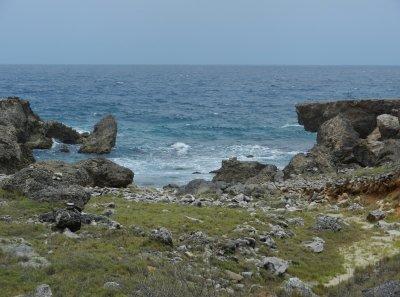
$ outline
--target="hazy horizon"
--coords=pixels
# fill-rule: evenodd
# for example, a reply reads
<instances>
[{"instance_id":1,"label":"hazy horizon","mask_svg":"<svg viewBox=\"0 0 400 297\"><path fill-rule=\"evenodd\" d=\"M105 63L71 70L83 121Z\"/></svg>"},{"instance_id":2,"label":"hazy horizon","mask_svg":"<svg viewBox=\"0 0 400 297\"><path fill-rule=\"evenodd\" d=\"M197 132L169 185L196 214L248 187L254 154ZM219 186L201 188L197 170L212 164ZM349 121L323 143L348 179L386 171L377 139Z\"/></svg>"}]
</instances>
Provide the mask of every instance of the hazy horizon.
<instances>
[{"instance_id":1,"label":"hazy horizon","mask_svg":"<svg viewBox=\"0 0 400 297\"><path fill-rule=\"evenodd\" d=\"M35 0L0 0L0 36L3 42L0 48L0 64L115 65L304 65L328 66L332 65L349 66L367 65L400 66L400 0L384 0L379 2L372 0L333 1L305 0L282 0L278 2L270 0L205 1L187 0L139 0L135 1L121 0L112 2L105 0L70 1Z\"/></svg>"}]
</instances>

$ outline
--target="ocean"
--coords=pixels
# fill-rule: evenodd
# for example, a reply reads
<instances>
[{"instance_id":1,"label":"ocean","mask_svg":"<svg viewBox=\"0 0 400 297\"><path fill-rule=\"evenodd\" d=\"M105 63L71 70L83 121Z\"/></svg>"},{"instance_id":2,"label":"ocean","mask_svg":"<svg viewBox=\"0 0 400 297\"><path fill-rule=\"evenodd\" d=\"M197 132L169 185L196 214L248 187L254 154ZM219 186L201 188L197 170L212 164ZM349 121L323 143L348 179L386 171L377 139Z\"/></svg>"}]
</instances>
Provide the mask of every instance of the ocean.
<instances>
[{"instance_id":1,"label":"ocean","mask_svg":"<svg viewBox=\"0 0 400 297\"><path fill-rule=\"evenodd\" d=\"M366 98L391 98L400 97L400 67L378 66L148 66L141 65L111 66L57 65L0 65L0 97L17 96L30 100L32 109L45 120L58 120L80 131L90 131L95 123L106 114L114 114L118 120L119 130L116 148L107 157L121 165L131 168L135 173L135 182L140 185L161 186L170 183L182 184L196 178L211 179L210 171L219 168L221 160L234 156L242 160L254 160L264 163L271 163L283 168L296 153L307 151L315 141L315 134L306 132L297 122L295 104L306 101ZM59 159L71 162L91 156L76 153L77 147L71 147L71 153L59 153L59 144L55 143L51 150L35 151L36 160Z\"/></svg>"}]
</instances>

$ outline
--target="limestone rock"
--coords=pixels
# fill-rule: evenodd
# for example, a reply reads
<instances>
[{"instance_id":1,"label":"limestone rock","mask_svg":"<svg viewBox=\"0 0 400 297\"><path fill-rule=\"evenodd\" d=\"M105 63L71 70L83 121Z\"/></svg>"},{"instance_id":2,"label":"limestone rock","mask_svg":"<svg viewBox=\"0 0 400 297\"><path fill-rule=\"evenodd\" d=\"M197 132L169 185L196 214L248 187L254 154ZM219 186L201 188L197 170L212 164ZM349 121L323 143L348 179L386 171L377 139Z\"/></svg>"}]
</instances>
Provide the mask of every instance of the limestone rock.
<instances>
[{"instance_id":1,"label":"limestone rock","mask_svg":"<svg viewBox=\"0 0 400 297\"><path fill-rule=\"evenodd\" d=\"M309 285L308 285L296 277L291 277L283 283L282 287L283 291L283 296L288 297L294 296L305 297L317 297L317 295L313 293L313 292Z\"/></svg>"},{"instance_id":2,"label":"limestone rock","mask_svg":"<svg viewBox=\"0 0 400 297\"><path fill-rule=\"evenodd\" d=\"M396 136L400 130L400 125L398 117L388 114L382 114L377 117L377 125L382 138L384 139L391 138Z\"/></svg>"},{"instance_id":3,"label":"limestone rock","mask_svg":"<svg viewBox=\"0 0 400 297\"><path fill-rule=\"evenodd\" d=\"M289 266L289 262L285 260L275 257L265 257L262 259L262 263L263 267L272 273L276 275L280 275L284 274L287 270Z\"/></svg>"},{"instance_id":4,"label":"limestone rock","mask_svg":"<svg viewBox=\"0 0 400 297\"><path fill-rule=\"evenodd\" d=\"M173 244L172 233L167 229L163 227L161 228L152 230L150 236L153 240L163 243L163 244L172 246Z\"/></svg>"},{"instance_id":5,"label":"limestone rock","mask_svg":"<svg viewBox=\"0 0 400 297\"><path fill-rule=\"evenodd\" d=\"M324 246L325 242L322 238L316 237L314 237L312 241L304 242L303 244L306 248L315 253L320 253L324 250Z\"/></svg>"},{"instance_id":6,"label":"limestone rock","mask_svg":"<svg viewBox=\"0 0 400 297\"><path fill-rule=\"evenodd\" d=\"M342 100L344 101L324 102L310 102L299 104L295 107L298 115L299 124L304 125L305 130L312 132L317 132L320 126L325 122L341 113L346 119L348 119L356 132L363 138L367 137L377 125L376 121L376 117L382 114L391 114L393 109L399 109L400 105L400 100Z\"/></svg>"},{"instance_id":7,"label":"limestone rock","mask_svg":"<svg viewBox=\"0 0 400 297\"><path fill-rule=\"evenodd\" d=\"M45 132L46 137L51 138L53 138L63 143L70 144L79 144L82 139L82 138L81 134L72 128L65 125L65 124L55 121L48 121L50 122L46 122L44 126Z\"/></svg>"},{"instance_id":8,"label":"limestone rock","mask_svg":"<svg viewBox=\"0 0 400 297\"><path fill-rule=\"evenodd\" d=\"M263 169L267 167L267 165L262 164L258 162L252 161L240 161L235 158L230 159L222 161L222 167L219 169L212 172L216 174L213 179L214 183L220 181L228 183L237 183L241 182L242 183L246 182L249 178L257 176Z\"/></svg>"},{"instance_id":9,"label":"limestone rock","mask_svg":"<svg viewBox=\"0 0 400 297\"><path fill-rule=\"evenodd\" d=\"M367 220L371 222L376 222L382 220L386 217L386 213L380 210L375 210L368 213Z\"/></svg>"},{"instance_id":10,"label":"limestone rock","mask_svg":"<svg viewBox=\"0 0 400 297\"><path fill-rule=\"evenodd\" d=\"M0 174L11 174L27 166L35 161L31 151L25 144L18 143L17 130L12 126L6 125L0 125Z\"/></svg>"},{"instance_id":11,"label":"limestone rock","mask_svg":"<svg viewBox=\"0 0 400 297\"><path fill-rule=\"evenodd\" d=\"M117 187L115 188L125 187L132 183L134 175L133 171L125 167L119 165L111 161L104 158L94 158L86 160L76 163L76 167L84 169L88 173L90 180L90 184L94 186L103 187Z\"/></svg>"},{"instance_id":12,"label":"limestone rock","mask_svg":"<svg viewBox=\"0 0 400 297\"><path fill-rule=\"evenodd\" d=\"M394 280L390 280L392 281L387 281L373 288L364 290L362 292L362 296L365 297L396 297L400 296L400 281Z\"/></svg>"},{"instance_id":13,"label":"limestone rock","mask_svg":"<svg viewBox=\"0 0 400 297\"><path fill-rule=\"evenodd\" d=\"M186 185L184 186L179 188L178 193L178 194L182 195L183 194L189 194L197 196L203 194L215 194L219 195L223 193L222 192L220 188L218 187L216 183L202 179L196 179L191 181Z\"/></svg>"},{"instance_id":14,"label":"limestone rock","mask_svg":"<svg viewBox=\"0 0 400 297\"><path fill-rule=\"evenodd\" d=\"M46 284L42 284L38 286L37 286L33 295L33 297L52 297L53 295L50 286Z\"/></svg>"},{"instance_id":15,"label":"limestone rock","mask_svg":"<svg viewBox=\"0 0 400 297\"><path fill-rule=\"evenodd\" d=\"M317 139L317 143L324 146L328 148L333 157L334 161L348 162L354 157L352 156L353 148L359 143L359 135L353 128L349 120L348 120L341 115L339 115L322 124L318 130Z\"/></svg>"},{"instance_id":16,"label":"limestone rock","mask_svg":"<svg viewBox=\"0 0 400 297\"><path fill-rule=\"evenodd\" d=\"M328 215L318 215L314 226L315 229L321 231L332 231L337 232L343 229L343 220L337 217L333 217Z\"/></svg>"},{"instance_id":17,"label":"limestone rock","mask_svg":"<svg viewBox=\"0 0 400 297\"><path fill-rule=\"evenodd\" d=\"M102 119L95 125L92 133L83 141L82 145L79 150L80 153L88 153L103 154L110 153L112 149L116 144L117 128L117 123L115 119L112 115L108 115Z\"/></svg>"}]
</instances>

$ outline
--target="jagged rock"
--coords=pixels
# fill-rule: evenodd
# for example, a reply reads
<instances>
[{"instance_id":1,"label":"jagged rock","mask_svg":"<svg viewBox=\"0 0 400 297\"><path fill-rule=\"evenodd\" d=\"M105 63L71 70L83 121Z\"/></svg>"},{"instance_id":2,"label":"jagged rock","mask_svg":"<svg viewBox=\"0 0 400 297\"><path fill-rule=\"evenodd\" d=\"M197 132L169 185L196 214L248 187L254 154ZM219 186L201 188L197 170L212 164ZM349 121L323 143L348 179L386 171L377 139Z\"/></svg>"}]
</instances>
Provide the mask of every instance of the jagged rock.
<instances>
[{"instance_id":1,"label":"jagged rock","mask_svg":"<svg viewBox=\"0 0 400 297\"><path fill-rule=\"evenodd\" d=\"M320 102L304 103L296 105L296 109L298 116L299 124L304 125L305 130L312 132L317 132L320 126L325 122L339 114L348 119L356 132L363 138L367 137L373 130L377 126L376 117L382 114L391 114L393 109L399 109L400 105L400 100L342 100L344 101L326 102Z\"/></svg>"},{"instance_id":2,"label":"jagged rock","mask_svg":"<svg viewBox=\"0 0 400 297\"><path fill-rule=\"evenodd\" d=\"M382 220L386 217L386 213L380 210L375 210L368 213L367 220L370 222L376 222Z\"/></svg>"},{"instance_id":3,"label":"jagged rock","mask_svg":"<svg viewBox=\"0 0 400 297\"><path fill-rule=\"evenodd\" d=\"M370 289L363 290L362 292L362 296L365 297L396 297L400 296L400 281L394 280L390 280L392 281L387 281L382 284Z\"/></svg>"},{"instance_id":4,"label":"jagged rock","mask_svg":"<svg viewBox=\"0 0 400 297\"><path fill-rule=\"evenodd\" d=\"M276 181L280 179L281 175L283 175L282 171L279 171L277 167L275 165L267 164L266 164L264 168L255 176L248 179L247 178L246 184L264 184L272 181Z\"/></svg>"},{"instance_id":5,"label":"jagged rock","mask_svg":"<svg viewBox=\"0 0 400 297\"><path fill-rule=\"evenodd\" d=\"M336 165L332 163L332 159L329 150L323 146L316 145L306 154L300 153L294 156L289 163L283 170L285 178L289 178L293 176L293 175L308 174L325 173L333 171Z\"/></svg>"},{"instance_id":6,"label":"jagged rock","mask_svg":"<svg viewBox=\"0 0 400 297\"><path fill-rule=\"evenodd\" d=\"M294 296L305 297L317 297L317 295L313 293L313 292L309 285L308 285L299 279L300 278L293 277L285 281L282 286L283 293L283 297L290 297Z\"/></svg>"},{"instance_id":7,"label":"jagged rock","mask_svg":"<svg viewBox=\"0 0 400 297\"><path fill-rule=\"evenodd\" d=\"M332 231L337 232L343 229L343 220L337 217L334 217L326 215L318 215L314 226L315 229L321 231Z\"/></svg>"},{"instance_id":8,"label":"jagged rock","mask_svg":"<svg viewBox=\"0 0 400 297\"><path fill-rule=\"evenodd\" d=\"M37 163L23 169L12 176L2 181L0 185L2 189L13 191L18 191L30 198L38 201L67 202L71 202L81 207L89 201L91 195L83 189L83 185L88 184L90 180L86 171L82 170L78 170L63 162L57 161L46 161ZM62 172L61 176L55 174Z\"/></svg>"},{"instance_id":9,"label":"jagged rock","mask_svg":"<svg viewBox=\"0 0 400 297\"><path fill-rule=\"evenodd\" d=\"M150 236L153 240L163 243L163 244L172 246L173 245L173 241L172 234L169 230L163 227L161 228L152 230Z\"/></svg>"},{"instance_id":10,"label":"jagged rock","mask_svg":"<svg viewBox=\"0 0 400 297\"><path fill-rule=\"evenodd\" d=\"M39 215L39 221L44 222L54 223L56 228L62 231L68 229L73 232L80 230L82 221L80 211L76 207L72 206L65 209L58 209L51 212L46 213Z\"/></svg>"},{"instance_id":11,"label":"jagged rock","mask_svg":"<svg viewBox=\"0 0 400 297\"><path fill-rule=\"evenodd\" d=\"M266 269L272 273L276 275L280 275L284 274L287 270L289 266L289 262L285 260L275 257L264 257L262 260L262 266Z\"/></svg>"},{"instance_id":12,"label":"jagged rock","mask_svg":"<svg viewBox=\"0 0 400 297\"><path fill-rule=\"evenodd\" d=\"M87 171L90 178L90 185L94 186L103 187L117 187L115 188L125 187L132 183L134 175L133 171L127 168L121 166L109 160L102 158L95 158L78 162L76 165L77 168L81 168Z\"/></svg>"},{"instance_id":13,"label":"jagged rock","mask_svg":"<svg viewBox=\"0 0 400 297\"><path fill-rule=\"evenodd\" d=\"M45 133L46 137L51 138L53 138L63 143L70 144L77 144L81 142L82 138L81 134L72 128L65 125L65 124L55 121L49 121L44 124Z\"/></svg>"},{"instance_id":14,"label":"jagged rock","mask_svg":"<svg viewBox=\"0 0 400 297\"><path fill-rule=\"evenodd\" d=\"M108 115L102 119L95 125L92 133L85 139L83 141L82 145L79 150L80 153L92 153L101 154L110 153L112 149L116 144L117 128L117 123L115 119L112 115Z\"/></svg>"},{"instance_id":15,"label":"jagged rock","mask_svg":"<svg viewBox=\"0 0 400 297\"><path fill-rule=\"evenodd\" d=\"M210 172L215 174L213 181L216 182L220 181L228 183L236 183L240 182L242 183L246 182L249 178L257 176L263 169L267 167L267 165L262 164L258 162L252 161L240 161L235 158L230 159L222 161L222 166L220 169Z\"/></svg>"},{"instance_id":16,"label":"jagged rock","mask_svg":"<svg viewBox=\"0 0 400 297\"><path fill-rule=\"evenodd\" d=\"M384 139L391 138L396 136L400 130L400 125L398 117L388 114L382 114L377 117L377 125L382 138Z\"/></svg>"},{"instance_id":17,"label":"jagged rock","mask_svg":"<svg viewBox=\"0 0 400 297\"><path fill-rule=\"evenodd\" d=\"M215 194L219 195L223 193L216 183L202 179L196 179L191 181L186 185L181 187L180 186L178 193L180 195L185 194L189 194L197 196L203 194Z\"/></svg>"},{"instance_id":18,"label":"jagged rock","mask_svg":"<svg viewBox=\"0 0 400 297\"><path fill-rule=\"evenodd\" d=\"M17 131L13 126L7 125L0 125L0 174L11 174L27 166L35 161L31 151L25 144L18 144Z\"/></svg>"},{"instance_id":19,"label":"jagged rock","mask_svg":"<svg viewBox=\"0 0 400 297\"><path fill-rule=\"evenodd\" d=\"M81 215L79 211L75 210L64 209L60 209L55 212L55 226L57 229L62 230L68 229L73 232L80 230L81 226Z\"/></svg>"},{"instance_id":20,"label":"jagged rock","mask_svg":"<svg viewBox=\"0 0 400 297\"><path fill-rule=\"evenodd\" d=\"M349 120L348 120L341 115L338 115L322 124L318 130L317 139L317 144L327 147L334 161L344 162L346 163L352 160L353 158L352 152L354 147L358 144L359 140L359 135L353 128Z\"/></svg>"},{"instance_id":21,"label":"jagged rock","mask_svg":"<svg viewBox=\"0 0 400 297\"><path fill-rule=\"evenodd\" d=\"M110 161L105 159L91 159L72 164L67 163L60 161L47 161L35 163L23 169L11 176L1 181L0 186L4 190L18 191L24 194L29 198L40 201L58 201L71 202L80 207L87 203L90 198L90 194L82 187L89 186L100 186L123 187L132 182L133 172Z\"/></svg>"},{"instance_id":22,"label":"jagged rock","mask_svg":"<svg viewBox=\"0 0 400 297\"><path fill-rule=\"evenodd\" d=\"M303 244L306 248L315 253L320 253L324 250L324 246L325 242L322 238L316 237L314 237L312 241L304 242Z\"/></svg>"},{"instance_id":23,"label":"jagged rock","mask_svg":"<svg viewBox=\"0 0 400 297\"><path fill-rule=\"evenodd\" d=\"M33 297L52 297L53 295L50 286L46 284L42 284L38 286L37 286L33 295Z\"/></svg>"},{"instance_id":24,"label":"jagged rock","mask_svg":"<svg viewBox=\"0 0 400 297\"><path fill-rule=\"evenodd\" d=\"M43 122L31 109L28 101L15 97L9 97L5 99L0 99L0 125L11 126L15 128L18 143L23 144L30 148L50 148L52 144L52 141L44 135Z\"/></svg>"},{"instance_id":25,"label":"jagged rock","mask_svg":"<svg viewBox=\"0 0 400 297\"><path fill-rule=\"evenodd\" d=\"M382 165L386 163L393 163L398 161L400 157L400 140L398 139L387 139L382 142L382 148L379 150L376 164L374 165Z\"/></svg>"}]
</instances>

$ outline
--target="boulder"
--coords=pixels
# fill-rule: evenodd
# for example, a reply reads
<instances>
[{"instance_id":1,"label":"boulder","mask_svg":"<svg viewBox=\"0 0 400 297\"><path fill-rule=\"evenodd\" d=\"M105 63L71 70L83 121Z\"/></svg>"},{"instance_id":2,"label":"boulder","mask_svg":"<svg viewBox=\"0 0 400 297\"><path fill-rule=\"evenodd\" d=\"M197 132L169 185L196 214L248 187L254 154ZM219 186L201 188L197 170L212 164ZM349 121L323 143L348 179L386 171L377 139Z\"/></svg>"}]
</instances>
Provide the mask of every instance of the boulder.
<instances>
[{"instance_id":1,"label":"boulder","mask_svg":"<svg viewBox=\"0 0 400 297\"><path fill-rule=\"evenodd\" d=\"M210 181L207 181L203 179L197 179L190 181L187 185L180 187L177 193L181 195L186 194L190 194L196 196L204 194L215 194L219 195L223 193L222 192L221 190L217 185L217 184Z\"/></svg>"},{"instance_id":2,"label":"boulder","mask_svg":"<svg viewBox=\"0 0 400 297\"><path fill-rule=\"evenodd\" d=\"M101 154L110 153L112 149L116 144L117 128L117 123L115 119L112 115L108 115L101 120L95 125L92 133L83 141L82 145L79 150L80 153L92 153Z\"/></svg>"},{"instance_id":3,"label":"boulder","mask_svg":"<svg viewBox=\"0 0 400 297\"><path fill-rule=\"evenodd\" d=\"M400 158L400 140L398 139L387 139L382 142L382 146L381 148L377 153L377 160L375 165L382 165L386 163L393 163L397 162Z\"/></svg>"},{"instance_id":4,"label":"boulder","mask_svg":"<svg viewBox=\"0 0 400 297\"><path fill-rule=\"evenodd\" d=\"M133 172L106 159L90 159L73 164L69 164L61 161L47 161L35 163L23 169L11 176L2 180L0 184L0 187L6 190L17 191L21 192L31 199L39 201L62 202L71 202L78 206L82 207L90 200L90 195L84 187L89 186L98 186L123 187L131 183L133 178Z\"/></svg>"},{"instance_id":5,"label":"boulder","mask_svg":"<svg viewBox=\"0 0 400 297\"><path fill-rule=\"evenodd\" d=\"M349 120L355 131L363 138L367 137L374 129L377 126L376 117L382 114L392 114L392 111L400 108L400 100L346 100L330 102L320 102L302 103L297 105L296 108L299 124L304 125L305 130L312 132L317 132L321 125L325 122L335 117L340 114Z\"/></svg>"},{"instance_id":6,"label":"boulder","mask_svg":"<svg viewBox=\"0 0 400 297\"><path fill-rule=\"evenodd\" d=\"M45 123L44 128L46 137L51 138L53 138L63 143L70 144L77 144L81 142L82 138L81 134L72 128L67 126L62 123L55 121L49 121Z\"/></svg>"},{"instance_id":7,"label":"boulder","mask_svg":"<svg viewBox=\"0 0 400 297\"><path fill-rule=\"evenodd\" d=\"M0 124L0 174L11 174L27 166L35 161L31 151L26 145L18 143L17 132L14 127L9 125L5 126Z\"/></svg>"},{"instance_id":8,"label":"boulder","mask_svg":"<svg viewBox=\"0 0 400 297\"><path fill-rule=\"evenodd\" d=\"M337 232L343 229L343 224L344 224L342 219L340 218L327 215L318 215L315 222L314 229L318 230L319 231L332 231Z\"/></svg>"},{"instance_id":9,"label":"boulder","mask_svg":"<svg viewBox=\"0 0 400 297\"><path fill-rule=\"evenodd\" d=\"M305 247L309 250L315 253L320 253L324 250L324 246L325 242L322 238L316 237L314 237L312 241L308 241L303 243L304 247Z\"/></svg>"},{"instance_id":10,"label":"boulder","mask_svg":"<svg viewBox=\"0 0 400 297\"><path fill-rule=\"evenodd\" d=\"M382 139L386 139L394 137L399 133L400 129L400 125L398 117L388 114L382 114L377 117L377 125L382 138Z\"/></svg>"},{"instance_id":11,"label":"boulder","mask_svg":"<svg viewBox=\"0 0 400 297\"><path fill-rule=\"evenodd\" d=\"M0 125L6 125L13 126L16 131L16 135L19 143L29 143L32 138L34 138L37 140L43 138L44 142L47 142L44 135L43 130L43 121L31 110L29 102L21 99L17 97L9 97L4 99L0 99ZM42 144L38 141L39 145Z\"/></svg>"},{"instance_id":12,"label":"boulder","mask_svg":"<svg viewBox=\"0 0 400 297\"><path fill-rule=\"evenodd\" d=\"M308 174L325 173L333 171L335 169L335 165L332 161L332 157L329 151L326 147L322 146L316 145L306 154L300 153L294 156L289 163L283 170L284 176L285 178L289 178L294 175L304 174Z\"/></svg>"},{"instance_id":13,"label":"boulder","mask_svg":"<svg viewBox=\"0 0 400 297\"><path fill-rule=\"evenodd\" d=\"M163 244L172 246L173 244L172 233L167 229L163 227L161 228L152 230L150 236L150 238L156 241L163 243Z\"/></svg>"},{"instance_id":14,"label":"boulder","mask_svg":"<svg viewBox=\"0 0 400 297\"><path fill-rule=\"evenodd\" d=\"M117 187L115 188L125 187L132 183L134 175L133 171L125 167L119 165L111 161L104 158L94 158L82 161L81 161L76 164L77 169L84 169L88 174L90 178L90 181L89 185L101 187Z\"/></svg>"},{"instance_id":15,"label":"boulder","mask_svg":"<svg viewBox=\"0 0 400 297\"><path fill-rule=\"evenodd\" d=\"M295 277L291 277L283 283L282 288L283 293L282 296L287 297L297 296L302 297L317 297L317 295L313 293L313 292L309 285L300 280L299 278Z\"/></svg>"},{"instance_id":16,"label":"boulder","mask_svg":"<svg viewBox=\"0 0 400 297\"><path fill-rule=\"evenodd\" d=\"M264 257L262 260L262 265L265 269L269 271L275 275L283 275L287 270L289 266L289 262L285 260L275 257Z\"/></svg>"},{"instance_id":17,"label":"boulder","mask_svg":"<svg viewBox=\"0 0 400 297\"><path fill-rule=\"evenodd\" d=\"M80 211L77 208L71 207L70 208L60 209L54 210L54 211L42 214L39 216L39 220L42 222L54 223L55 228L61 231L67 229L73 232L80 230L82 222L81 215Z\"/></svg>"},{"instance_id":18,"label":"boulder","mask_svg":"<svg viewBox=\"0 0 400 297\"><path fill-rule=\"evenodd\" d=\"M33 297L52 297L53 295L50 286L46 284L42 284L38 286L37 286L33 295Z\"/></svg>"},{"instance_id":19,"label":"boulder","mask_svg":"<svg viewBox=\"0 0 400 297\"><path fill-rule=\"evenodd\" d=\"M376 222L382 220L386 217L386 213L384 211L380 210L376 210L369 212L369 214L367 216L367 220L370 222Z\"/></svg>"},{"instance_id":20,"label":"boulder","mask_svg":"<svg viewBox=\"0 0 400 297\"><path fill-rule=\"evenodd\" d=\"M244 183L250 178L257 176L263 169L268 166L255 161L240 161L235 158L230 159L222 161L222 166L220 169L210 172L215 174L213 179L214 183L219 181L229 183Z\"/></svg>"},{"instance_id":21,"label":"boulder","mask_svg":"<svg viewBox=\"0 0 400 297\"><path fill-rule=\"evenodd\" d=\"M396 280L391 280L383 283L373 288L367 289L362 291L362 296L365 297L395 297L400 296L400 281Z\"/></svg>"},{"instance_id":22,"label":"boulder","mask_svg":"<svg viewBox=\"0 0 400 297\"><path fill-rule=\"evenodd\" d=\"M360 139L358 134L353 128L349 120L342 116L343 115L338 115L322 124L318 130L317 139L317 144L327 148L332 156L332 159L336 162L347 163L353 160L353 148L358 144Z\"/></svg>"}]
</instances>

